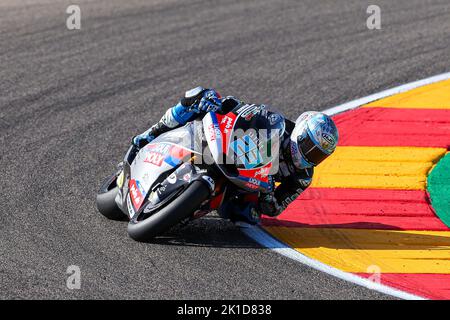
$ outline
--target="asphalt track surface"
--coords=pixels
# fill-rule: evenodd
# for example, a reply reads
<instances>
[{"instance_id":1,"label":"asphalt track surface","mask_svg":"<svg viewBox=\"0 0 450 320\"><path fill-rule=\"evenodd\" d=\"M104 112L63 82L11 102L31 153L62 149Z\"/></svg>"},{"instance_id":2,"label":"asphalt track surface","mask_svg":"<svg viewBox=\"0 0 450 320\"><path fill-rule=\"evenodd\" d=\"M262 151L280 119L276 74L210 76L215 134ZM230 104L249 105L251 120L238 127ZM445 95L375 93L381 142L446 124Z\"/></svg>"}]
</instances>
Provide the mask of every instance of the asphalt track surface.
<instances>
[{"instance_id":1,"label":"asphalt track surface","mask_svg":"<svg viewBox=\"0 0 450 320\"><path fill-rule=\"evenodd\" d=\"M152 244L136 243L127 236L126 223L107 221L96 212L94 199L99 184L123 156L131 137L158 119L166 108L172 105L185 90L200 84L217 88L224 95L234 95L251 102L275 105L291 118L308 109L320 110L398 85L448 71L450 59L450 5L448 0L429 1L417 0L376 1L382 11L382 30L366 29L367 6L375 1L336 1L236 0L225 1L121 0L78 1L82 15L81 31L68 31L65 25L67 1L24 1L0 0L0 211L0 299L25 298L224 299L380 299L391 298L318 272L259 246L230 223L213 216L172 231L164 238ZM82 285L81 290L67 290L66 269L70 264L81 267Z\"/></svg>"}]
</instances>

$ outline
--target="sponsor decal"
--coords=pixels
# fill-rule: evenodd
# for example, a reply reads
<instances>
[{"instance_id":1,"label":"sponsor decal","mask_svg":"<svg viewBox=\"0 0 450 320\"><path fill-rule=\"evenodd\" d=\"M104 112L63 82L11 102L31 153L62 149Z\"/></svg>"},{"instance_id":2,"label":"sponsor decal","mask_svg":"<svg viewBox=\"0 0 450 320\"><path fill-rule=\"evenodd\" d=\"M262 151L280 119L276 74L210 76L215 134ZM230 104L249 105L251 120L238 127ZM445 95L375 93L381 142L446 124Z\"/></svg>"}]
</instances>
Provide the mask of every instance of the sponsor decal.
<instances>
[{"instance_id":1,"label":"sponsor decal","mask_svg":"<svg viewBox=\"0 0 450 320\"><path fill-rule=\"evenodd\" d=\"M224 133L228 134L231 128L233 127L234 119L228 116L226 116L221 120L221 124L224 124L224 130L223 128Z\"/></svg>"},{"instance_id":2,"label":"sponsor decal","mask_svg":"<svg viewBox=\"0 0 450 320\"><path fill-rule=\"evenodd\" d=\"M218 121L220 121L220 125L219 126L221 133L220 137L222 138L222 144L221 148L223 151L228 150L228 147L230 142L231 136L236 119L236 115L230 112L226 115L223 116L219 115L217 117Z\"/></svg>"},{"instance_id":3,"label":"sponsor decal","mask_svg":"<svg viewBox=\"0 0 450 320\"><path fill-rule=\"evenodd\" d=\"M274 176L269 176L267 180L269 181L267 181L268 185L267 190L271 192L271 190L272 192L275 185L275 181L273 177Z\"/></svg>"},{"instance_id":4,"label":"sponsor decal","mask_svg":"<svg viewBox=\"0 0 450 320\"><path fill-rule=\"evenodd\" d=\"M255 190L259 188L259 186L253 184L249 182L245 184L245 186L251 189L254 189Z\"/></svg>"},{"instance_id":5,"label":"sponsor decal","mask_svg":"<svg viewBox=\"0 0 450 320\"><path fill-rule=\"evenodd\" d=\"M239 114L243 113L243 112L248 110L246 109L250 109L249 108L254 106L254 104L245 104L239 108L236 112Z\"/></svg>"},{"instance_id":6,"label":"sponsor decal","mask_svg":"<svg viewBox=\"0 0 450 320\"><path fill-rule=\"evenodd\" d=\"M258 187L259 187L261 182L257 179L255 178L249 178L249 183L250 183Z\"/></svg>"},{"instance_id":7,"label":"sponsor decal","mask_svg":"<svg viewBox=\"0 0 450 320\"><path fill-rule=\"evenodd\" d=\"M143 161L147 163L149 163L155 165L159 167L162 163L164 159L165 155L155 152L149 152Z\"/></svg>"},{"instance_id":8,"label":"sponsor decal","mask_svg":"<svg viewBox=\"0 0 450 320\"><path fill-rule=\"evenodd\" d=\"M128 211L130 214L130 216L132 219L135 214L135 210L134 210L130 200L130 196L128 196L127 199L127 205Z\"/></svg>"},{"instance_id":9,"label":"sponsor decal","mask_svg":"<svg viewBox=\"0 0 450 320\"><path fill-rule=\"evenodd\" d=\"M161 143L157 143L159 144L150 144L146 149L146 155L144 160L142 160L146 163L152 164L156 166L161 166L163 161L164 161L165 156L169 153L172 146L169 144Z\"/></svg>"},{"instance_id":10,"label":"sponsor decal","mask_svg":"<svg viewBox=\"0 0 450 320\"><path fill-rule=\"evenodd\" d=\"M208 126L207 131L209 138L211 141L215 141L216 139L216 134L215 125L211 123L211 124Z\"/></svg>"},{"instance_id":11,"label":"sponsor decal","mask_svg":"<svg viewBox=\"0 0 450 320\"><path fill-rule=\"evenodd\" d=\"M189 182L191 178L191 174L189 173L188 173L184 175L183 178L184 181Z\"/></svg>"},{"instance_id":12,"label":"sponsor decal","mask_svg":"<svg viewBox=\"0 0 450 320\"><path fill-rule=\"evenodd\" d=\"M162 154L166 154L169 152L172 145L170 144L162 143L158 143L156 144L149 144L146 149L147 151L156 152Z\"/></svg>"},{"instance_id":13,"label":"sponsor decal","mask_svg":"<svg viewBox=\"0 0 450 320\"><path fill-rule=\"evenodd\" d=\"M291 140L290 145L290 147L292 160L295 164L297 167L301 167L302 165L300 151L299 151L297 143L293 143Z\"/></svg>"},{"instance_id":14,"label":"sponsor decal","mask_svg":"<svg viewBox=\"0 0 450 320\"><path fill-rule=\"evenodd\" d=\"M175 161L176 158L176 160L178 160L182 159L189 155L191 155L191 151L183 147L178 145L174 145L171 149L170 152L170 156L174 161L173 161L174 163L178 163L180 161ZM167 158L166 161L167 163Z\"/></svg>"},{"instance_id":15,"label":"sponsor decal","mask_svg":"<svg viewBox=\"0 0 450 320\"><path fill-rule=\"evenodd\" d=\"M240 114L240 116L244 118L246 121L250 121L254 116L266 108L266 106L264 105L257 105L253 104L251 105L245 105L241 108L240 108L238 112L242 110L242 111Z\"/></svg>"},{"instance_id":16,"label":"sponsor decal","mask_svg":"<svg viewBox=\"0 0 450 320\"><path fill-rule=\"evenodd\" d=\"M117 178L116 183L119 188L119 191L122 187L124 182L124 173L122 170L121 172Z\"/></svg>"},{"instance_id":17,"label":"sponsor decal","mask_svg":"<svg viewBox=\"0 0 450 320\"><path fill-rule=\"evenodd\" d=\"M263 178L266 178L269 174L271 167L269 166L265 166L267 167L262 167L262 168L255 172L255 177L261 176L259 177Z\"/></svg>"},{"instance_id":18,"label":"sponsor decal","mask_svg":"<svg viewBox=\"0 0 450 320\"><path fill-rule=\"evenodd\" d=\"M177 180L177 177L175 173L173 173L167 177L167 179L168 183L173 184L175 184Z\"/></svg>"},{"instance_id":19,"label":"sponsor decal","mask_svg":"<svg viewBox=\"0 0 450 320\"><path fill-rule=\"evenodd\" d=\"M166 187L168 187L164 184L162 184L158 187L157 192L158 196L159 195L165 192L166 191Z\"/></svg>"},{"instance_id":20,"label":"sponsor decal","mask_svg":"<svg viewBox=\"0 0 450 320\"><path fill-rule=\"evenodd\" d=\"M217 124L212 123L206 128L208 129L206 131L207 135L211 141L215 141L219 136L220 139L221 135L221 132L219 127Z\"/></svg>"},{"instance_id":21,"label":"sponsor decal","mask_svg":"<svg viewBox=\"0 0 450 320\"><path fill-rule=\"evenodd\" d=\"M199 168L201 167L195 166L194 165L195 172L198 174L202 174L207 173L208 170L204 169Z\"/></svg>"},{"instance_id":22,"label":"sponsor decal","mask_svg":"<svg viewBox=\"0 0 450 320\"><path fill-rule=\"evenodd\" d=\"M255 167L260 164L261 159L261 155L258 149L257 145L249 135L246 135L241 138L232 142L231 147L236 155L240 162L244 165L245 169L251 169Z\"/></svg>"},{"instance_id":23,"label":"sponsor decal","mask_svg":"<svg viewBox=\"0 0 450 320\"><path fill-rule=\"evenodd\" d=\"M281 208L284 210L288 207L290 203L291 203L298 198L303 191L304 190L300 188L296 190L296 192L292 195L287 197L282 201Z\"/></svg>"},{"instance_id":24,"label":"sponsor decal","mask_svg":"<svg viewBox=\"0 0 450 320\"><path fill-rule=\"evenodd\" d=\"M145 197L147 193L146 193L145 189L140 182L141 181L136 181L136 184L140 192L143 196L144 197Z\"/></svg>"},{"instance_id":25,"label":"sponsor decal","mask_svg":"<svg viewBox=\"0 0 450 320\"><path fill-rule=\"evenodd\" d=\"M327 149L335 145L335 141L334 137L329 134L325 132L322 132L321 137L322 137L322 141L321 146L326 149Z\"/></svg>"},{"instance_id":26,"label":"sponsor decal","mask_svg":"<svg viewBox=\"0 0 450 320\"><path fill-rule=\"evenodd\" d=\"M134 203L135 208L139 208L142 204L144 200L146 194L145 190L139 182L139 181L134 180L134 179L130 181L130 195L133 205Z\"/></svg>"}]
</instances>

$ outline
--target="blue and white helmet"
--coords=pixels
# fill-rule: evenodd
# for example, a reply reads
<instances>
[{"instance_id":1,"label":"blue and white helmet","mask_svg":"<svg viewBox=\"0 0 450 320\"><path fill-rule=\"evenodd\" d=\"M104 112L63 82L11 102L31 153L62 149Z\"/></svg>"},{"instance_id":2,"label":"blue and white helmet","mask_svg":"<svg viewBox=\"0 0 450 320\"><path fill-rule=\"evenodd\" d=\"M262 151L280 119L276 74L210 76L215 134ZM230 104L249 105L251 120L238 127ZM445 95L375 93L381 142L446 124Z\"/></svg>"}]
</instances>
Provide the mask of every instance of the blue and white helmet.
<instances>
[{"instance_id":1,"label":"blue and white helmet","mask_svg":"<svg viewBox=\"0 0 450 320\"><path fill-rule=\"evenodd\" d=\"M297 168L302 169L316 166L333 153L337 145L339 137L338 130L333 120L327 115L319 112L309 111L300 115L296 121L295 128L291 134L290 149L293 162Z\"/></svg>"}]
</instances>

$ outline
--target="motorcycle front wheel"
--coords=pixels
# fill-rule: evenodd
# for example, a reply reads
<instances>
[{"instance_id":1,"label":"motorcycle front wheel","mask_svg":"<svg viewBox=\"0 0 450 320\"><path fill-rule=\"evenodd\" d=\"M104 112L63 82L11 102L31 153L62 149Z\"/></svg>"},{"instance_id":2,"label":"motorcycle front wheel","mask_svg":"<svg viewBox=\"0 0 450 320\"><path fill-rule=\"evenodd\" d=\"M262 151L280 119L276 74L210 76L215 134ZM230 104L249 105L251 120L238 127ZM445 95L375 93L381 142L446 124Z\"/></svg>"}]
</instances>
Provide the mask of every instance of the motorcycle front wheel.
<instances>
[{"instance_id":1,"label":"motorcycle front wheel","mask_svg":"<svg viewBox=\"0 0 450 320\"><path fill-rule=\"evenodd\" d=\"M161 234L190 216L197 210L198 210L202 203L209 198L210 194L209 188L204 182L197 180L190 185L170 203L154 214L143 220L132 220L129 222L127 230L130 237L135 240L143 242L148 241Z\"/></svg>"}]
</instances>

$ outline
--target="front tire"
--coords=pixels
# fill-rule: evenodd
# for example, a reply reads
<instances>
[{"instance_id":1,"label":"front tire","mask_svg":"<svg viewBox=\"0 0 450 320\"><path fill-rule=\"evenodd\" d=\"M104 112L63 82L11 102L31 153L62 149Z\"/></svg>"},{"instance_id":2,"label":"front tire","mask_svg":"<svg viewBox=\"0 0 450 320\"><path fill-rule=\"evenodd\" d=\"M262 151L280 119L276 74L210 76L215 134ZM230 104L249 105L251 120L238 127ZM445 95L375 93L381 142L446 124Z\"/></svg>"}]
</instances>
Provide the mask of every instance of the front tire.
<instances>
[{"instance_id":1,"label":"front tire","mask_svg":"<svg viewBox=\"0 0 450 320\"><path fill-rule=\"evenodd\" d=\"M123 213L117 205L115 199L119 191L119 189L116 183L117 175L113 175L104 181L97 195L96 200L97 209L102 215L111 220L119 220L121 221L126 220L127 216Z\"/></svg>"},{"instance_id":2,"label":"front tire","mask_svg":"<svg viewBox=\"0 0 450 320\"><path fill-rule=\"evenodd\" d=\"M201 205L204 201L208 199L210 195L210 191L206 184L201 181L194 181L182 194L177 197L170 203L159 211L146 219L141 221L130 221L128 225L128 233L131 238L137 241L147 241L163 233L183 220L191 216Z\"/></svg>"}]
</instances>

